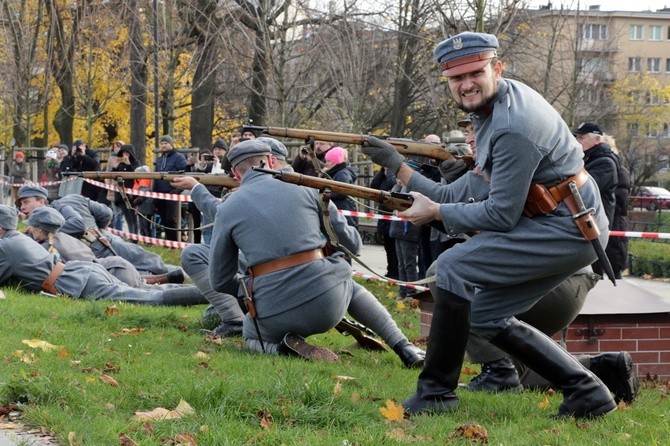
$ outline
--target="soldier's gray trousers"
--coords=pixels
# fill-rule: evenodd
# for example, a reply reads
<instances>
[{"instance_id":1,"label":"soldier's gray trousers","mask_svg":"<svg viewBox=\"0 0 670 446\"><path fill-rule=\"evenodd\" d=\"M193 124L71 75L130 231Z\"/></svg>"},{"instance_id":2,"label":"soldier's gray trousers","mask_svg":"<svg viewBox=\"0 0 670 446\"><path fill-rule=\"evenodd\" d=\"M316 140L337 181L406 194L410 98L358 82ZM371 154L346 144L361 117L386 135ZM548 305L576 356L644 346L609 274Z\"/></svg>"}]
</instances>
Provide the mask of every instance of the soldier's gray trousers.
<instances>
[{"instance_id":1,"label":"soldier's gray trousers","mask_svg":"<svg viewBox=\"0 0 670 446\"><path fill-rule=\"evenodd\" d=\"M290 332L305 337L315 334L327 332L340 322L347 312L357 321L368 327L377 334L391 347L406 339L385 307L366 289L352 280L347 280L301 306L292 309L288 311L265 318L260 314L257 320L266 353L276 354L278 345L286 334ZM262 351L258 335L251 316L247 313L243 326L243 334L249 349L253 351Z\"/></svg>"},{"instance_id":2,"label":"soldier's gray trousers","mask_svg":"<svg viewBox=\"0 0 670 446\"><path fill-rule=\"evenodd\" d=\"M222 322L242 322L244 315L237 299L233 294L237 294L237 289L230 289L231 293L220 293L213 290L209 278L209 245L201 244L191 244L182 250L180 259L184 270L188 275L217 313Z\"/></svg>"},{"instance_id":3,"label":"soldier's gray trousers","mask_svg":"<svg viewBox=\"0 0 670 446\"><path fill-rule=\"evenodd\" d=\"M207 302L196 286L157 286L147 289L137 289L124 284L114 277L101 265L94 263L80 296L72 296L90 299L106 299L140 304L155 305L194 305L203 304Z\"/></svg>"},{"instance_id":4,"label":"soldier's gray trousers","mask_svg":"<svg viewBox=\"0 0 670 446\"><path fill-rule=\"evenodd\" d=\"M120 237L107 231L103 232L110 242L113 251L108 248L98 240L94 241L90 247L96 257L101 258L117 255L131 262L141 274L164 274L169 272L169 269L159 255L148 251L136 244L127 242Z\"/></svg>"},{"instance_id":5,"label":"soldier's gray trousers","mask_svg":"<svg viewBox=\"0 0 670 446\"><path fill-rule=\"evenodd\" d=\"M443 252L436 261L436 285L441 288L471 301L471 332L489 340L513 323L514 316L528 311L539 299L582 268L594 262L596 258L592 245L578 232L568 235L563 231L553 231L546 218L534 219L522 217L516 227L508 232L483 231L465 243L458 244ZM609 234L605 229L601 235L601 240L606 242ZM535 220L545 220L542 224Z\"/></svg>"}]
</instances>

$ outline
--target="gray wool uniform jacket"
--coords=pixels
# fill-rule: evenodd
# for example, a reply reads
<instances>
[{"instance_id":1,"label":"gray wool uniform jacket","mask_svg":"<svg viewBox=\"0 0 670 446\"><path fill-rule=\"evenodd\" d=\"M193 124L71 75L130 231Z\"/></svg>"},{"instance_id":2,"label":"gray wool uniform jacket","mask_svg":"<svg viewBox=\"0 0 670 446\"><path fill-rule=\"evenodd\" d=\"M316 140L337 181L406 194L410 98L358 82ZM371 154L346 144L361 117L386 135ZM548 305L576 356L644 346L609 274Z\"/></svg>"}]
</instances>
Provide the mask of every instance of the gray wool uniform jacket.
<instances>
[{"instance_id":1,"label":"gray wool uniform jacket","mask_svg":"<svg viewBox=\"0 0 670 446\"><path fill-rule=\"evenodd\" d=\"M472 330L489 340L509 324L510 318L527 310L541 297L581 268L597 259L590 242L586 241L573 221L567 206L562 202L554 212L547 215L528 218L522 215L530 183L540 183L550 187L578 173L583 167L581 147L557 112L536 91L518 82L504 79L499 82L499 91L485 110L471 115L476 134L477 152L475 169L449 185L437 184L420 175L412 175L407 189L420 192L439 203L442 221L451 233L479 231L476 236L445 251L436 261L436 286L472 301ZM605 247L609 233L596 182L591 177L579 190L587 208L595 207L595 218L601 233L600 241Z\"/></svg>"},{"instance_id":2,"label":"gray wool uniform jacket","mask_svg":"<svg viewBox=\"0 0 670 446\"><path fill-rule=\"evenodd\" d=\"M243 254L249 267L290 255L323 247L327 241L320 228L321 213L318 195L315 190L282 182L264 173L249 171L244 176L240 187L218 206L212 240L209 266L211 286L217 291L226 292L233 284L238 268L239 250ZM352 278L351 267L340 252L331 256L292 268L267 274L254 279L253 287L256 309L260 318L275 315L302 305L339 284ZM331 209L331 214L336 221L335 228L341 243L345 244L353 253L358 253L362 244L360 236L356 229L347 225L345 218Z\"/></svg>"},{"instance_id":3,"label":"gray wool uniform jacket","mask_svg":"<svg viewBox=\"0 0 670 446\"><path fill-rule=\"evenodd\" d=\"M109 225L113 214L111 209L107 206L76 194L71 194L51 203L52 207L60 212L67 221L60 231L79 239L88 228L98 228L109 241L114 251L110 250L99 241L93 242L90 247L96 257L101 258L117 255L131 262L139 272L149 274L163 274L169 271L161 257L154 253L148 251L136 244L127 242L122 238L104 229Z\"/></svg>"},{"instance_id":4,"label":"gray wool uniform jacket","mask_svg":"<svg viewBox=\"0 0 670 446\"><path fill-rule=\"evenodd\" d=\"M159 303L163 302L162 291L151 291L136 289L122 283L110 275L102 265L86 261L75 260L66 263L64 269L55 282L55 287L60 293L76 298L99 299L107 299L138 303ZM51 254L36 242L27 236L17 231L8 231L0 240L0 285L11 281L28 290L38 292L42 289L41 285L51 272L59 260L58 254Z\"/></svg>"}]
</instances>

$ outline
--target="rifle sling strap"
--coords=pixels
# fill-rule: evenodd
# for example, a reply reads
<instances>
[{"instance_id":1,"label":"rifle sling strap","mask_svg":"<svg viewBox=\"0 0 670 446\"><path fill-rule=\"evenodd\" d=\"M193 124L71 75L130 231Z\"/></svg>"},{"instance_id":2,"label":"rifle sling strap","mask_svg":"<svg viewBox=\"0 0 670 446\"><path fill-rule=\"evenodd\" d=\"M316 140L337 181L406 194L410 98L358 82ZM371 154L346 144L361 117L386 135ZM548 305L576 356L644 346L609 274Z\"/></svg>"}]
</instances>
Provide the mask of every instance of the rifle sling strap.
<instances>
[{"instance_id":1,"label":"rifle sling strap","mask_svg":"<svg viewBox=\"0 0 670 446\"><path fill-rule=\"evenodd\" d=\"M330 192L326 189L320 193L321 199L320 205L322 212L322 225L324 228L331 244L336 248L340 249L348 256L359 264L364 268L375 275L390 283L402 283L396 280L386 277L383 275L378 273L365 263L356 255L346 248L344 245L340 244L330 219L330 212L328 206L330 199ZM413 285L426 285L435 282L435 276L430 276L420 280L411 282L403 282Z\"/></svg>"}]
</instances>

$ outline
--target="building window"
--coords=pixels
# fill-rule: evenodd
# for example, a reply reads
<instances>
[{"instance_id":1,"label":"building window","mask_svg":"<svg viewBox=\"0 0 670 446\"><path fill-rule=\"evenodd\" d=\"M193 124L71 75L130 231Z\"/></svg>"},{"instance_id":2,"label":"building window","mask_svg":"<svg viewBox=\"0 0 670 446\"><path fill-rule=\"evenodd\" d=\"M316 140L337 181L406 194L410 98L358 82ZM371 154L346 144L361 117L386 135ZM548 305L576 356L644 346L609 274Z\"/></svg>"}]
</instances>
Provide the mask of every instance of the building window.
<instances>
[{"instance_id":1,"label":"building window","mask_svg":"<svg viewBox=\"0 0 670 446\"><path fill-rule=\"evenodd\" d=\"M659 41L662 40L662 26L658 25L650 25L649 28L649 40Z\"/></svg>"},{"instance_id":2,"label":"building window","mask_svg":"<svg viewBox=\"0 0 670 446\"><path fill-rule=\"evenodd\" d=\"M582 39L589 40L607 40L607 25L599 24L587 24L585 25L580 25L578 30L580 35Z\"/></svg>"},{"instance_id":3,"label":"building window","mask_svg":"<svg viewBox=\"0 0 670 446\"><path fill-rule=\"evenodd\" d=\"M631 72L640 72L641 70L641 58L639 57L632 57L628 59L628 71Z\"/></svg>"},{"instance_id":4,"label":"building window","mask_svg":"<svg viewBox=\"0 0 670 446\"><path fill-rule=\"evenodd\" d=\"M644 38L643 25L630 25L629 28L629 39L632 40L643 40Z\"/></svg>"},{"instance_id":5,"label":"building window","mask_svg":"<svg viewBox=\"0 0 670 446\"><path fill-rule=\"evenodd\" d=\"M627 126L628 134L633 137L635 137L639 135L639 123L628 123Z\"/></svg>"},{"instance_id":6,"label":"building window","mask_svg":"<svg viewBox=\"0 0 670 446\"><path fill-rule=\"evenodd\" d=\"M654 137L658 136L656 128L653 124L649 123L646 126L647 132L647 136L650 137Z\"/></svg>"},{"instance_id":7,"label":"building window","mask_svg":"<svg viewBox=\"0 0 670 446\"><path fill-rule=\"evenodd\" d=\"M670 126L668 123L664 123L663 126L663 137L666 138L670 137Z\"/></svg>"},{"instance_id":8,"label":"building window","mask_svg":"<svg viewBox=\"0 0 670 446\"><path fill-rule=\"evenodd\" d=\"M670 73L670 58L666 58L666 70L665 68L666 73Z\"/></svg>"},{"instance_id":9,"label":"building window","mask_svg":"<svg viewBox=\"0 0 670 446\"><path fill-rule=\"evenodd\" d=\"M647 71L650 73L660 73L661 69L661 59L659 58L648 58L647 60L648 64Z\"/></svg>"}]
</instances>

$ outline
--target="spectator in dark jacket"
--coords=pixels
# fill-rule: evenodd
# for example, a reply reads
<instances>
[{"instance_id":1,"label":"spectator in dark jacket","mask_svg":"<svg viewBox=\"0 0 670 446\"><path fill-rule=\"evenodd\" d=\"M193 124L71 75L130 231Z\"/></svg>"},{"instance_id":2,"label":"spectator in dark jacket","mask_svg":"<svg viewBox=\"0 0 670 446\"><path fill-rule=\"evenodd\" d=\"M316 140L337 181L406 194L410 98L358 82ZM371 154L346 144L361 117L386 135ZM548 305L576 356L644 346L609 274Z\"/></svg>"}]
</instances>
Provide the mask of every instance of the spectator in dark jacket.
<instances>
[{"instance_id":1,"label":"spectator in dark jacket","mask_svg":"<svg viewBox=\"0 0 670 446\"><path fill-rule=\"evenodd\" d=\"M395 241L389 234L391 221L386 219L379 219L377 223L377 230L382 239L386 255L387 267L386 277L398 279L398 260L395 245ZM387 171L389 170L383 167L373 177L370 184L370 188L386 191L391 191L396 183L395 175ZM392 209L380 204L379 210L381 213L392 214Z\"/></svg>"},{"instance_id":2,"label":"spectator in dark jacket","mask_svg":"<svg viewBox=\"0 0 670 446\"><path fill-rule=\"evenodd\" d=\"M174 149L174 142L171 136L165 135L160 138L159 149L160 153L155 162L157 172L184 171L187 163L185 157ZM180 239L179 235L180 223L178 218L179 210L179 202L170 200L155 199L154 204L161 221L161 225L164 227L166 239L176 241ZM154 192L177 194L181 193L180 189L172 188L169 181L159 180L154 180L152 188Z\"/></svg>"},{"instance_id":3,"label":"spectator in dark jacket","mask_svg":"<svg viewBox=\"0 0 670 446\"><path fill-rule=\"evenodd\" d=\"M61 163L60 170L61 173L71 172L100 171L99 163L94 152L88 148L83 141L78 139L74 141L70 154L65 157ZM82 183L81 195L97 202L99 193L97 186L86 182Z\"/></svg>"},{"instance_id":4,"label":"spectator in dark jacket","mask_svg":"<svg viewBox=\"0 0 670 446\"><path fill-rule=\"evenodd\" d=\"M325 161L324 170L333 180L350 184L355 184L357 177L357 171L348 164L348 154L347 150L341 147L334 147L325 153ZM356 205L354 200L349 196L332 192L331 199L338 209L352 211L356 211ZM358 217L346 216L347 222L350 226L358 228Z\"/></svg>"},{"instance_id":5,"label":"spectator in dark jacket","mask_svg":"<svg viewBox=\"0 0 670 446\"><path fill-rule=\"evenodd\" d=\"M408 221L397 221L393 220L390 226L390 235L395 241L398 264L398 268L399 280L405 282L412 282L418 280L418 263L420 227L412 224ZM402 285L399 290L399 300L403 300L415 292ZM395 185L391 192L408 193L407 189L399 184Z\"/></svg>"},{"instance_id":6,"label":"spectator in dark jacket","mask_svg":"<svg viewBox=\"0 0 670 446\"><path fill-rule=\"evenodd\" d=\"M111 170L119 172L134 172L136 168L140 166L140 164L135 157L135 152L133 144L123 144L115 155L119 163ZM139 234L137 217L133 208L124 198L123 194L118 191L114 195L114 203L121 211L128 226L128 232L135 234ZM123 182L124 188L128 190L132 189L134 185L134 179L128 179ZM133 197L127 197L130 201Z\"/></svg>"}]
</instances>

